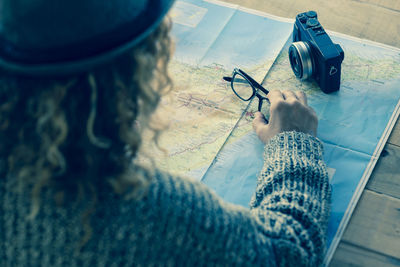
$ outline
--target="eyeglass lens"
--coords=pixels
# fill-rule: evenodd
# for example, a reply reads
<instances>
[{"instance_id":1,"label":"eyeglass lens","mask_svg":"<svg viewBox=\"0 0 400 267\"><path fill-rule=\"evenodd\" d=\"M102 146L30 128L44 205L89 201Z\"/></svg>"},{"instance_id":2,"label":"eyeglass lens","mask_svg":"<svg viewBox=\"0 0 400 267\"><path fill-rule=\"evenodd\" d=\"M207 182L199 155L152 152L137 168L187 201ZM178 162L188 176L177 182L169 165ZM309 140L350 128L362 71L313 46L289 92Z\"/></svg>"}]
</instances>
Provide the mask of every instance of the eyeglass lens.
<instances>
[{"instance_id":1,"label":"eyeglass lens","mask_svg":"<svg viewBox=\"0 0 400 267\"><path fill-rule=\"evenodd\" d=\"M240 97L242 100L246 101L250 100L253 96L254 94L254 90L252 86L249 83L241 74L237 73L233 76L232 84L232 88L238 97Z\"/></svg>"}]
</instances>

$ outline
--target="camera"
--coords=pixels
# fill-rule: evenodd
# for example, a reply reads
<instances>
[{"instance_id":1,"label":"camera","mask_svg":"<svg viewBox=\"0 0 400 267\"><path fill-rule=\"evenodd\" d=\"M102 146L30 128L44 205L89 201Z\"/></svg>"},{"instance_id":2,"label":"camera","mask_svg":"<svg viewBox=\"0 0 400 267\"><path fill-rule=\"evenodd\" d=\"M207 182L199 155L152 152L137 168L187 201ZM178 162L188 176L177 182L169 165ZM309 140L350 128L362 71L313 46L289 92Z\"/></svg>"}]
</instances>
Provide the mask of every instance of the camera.
<instances>
[{"instance_id":1,"label":"camera","mask_svg":"<svg viewBox=\"0 0 400 267\"><path fill-rule=\"evenodd\" d=\"M302 80L313 78L315 79L323 92L328 93L336 91L340 89L341 64L344 58L344 52L339 44L334 44L319 22L315 11L309 11L307 12L298 14L295 21L293 33L293 41L288 51L290 63L293 71L296 77Z\"/></svg>"}]
</instances>

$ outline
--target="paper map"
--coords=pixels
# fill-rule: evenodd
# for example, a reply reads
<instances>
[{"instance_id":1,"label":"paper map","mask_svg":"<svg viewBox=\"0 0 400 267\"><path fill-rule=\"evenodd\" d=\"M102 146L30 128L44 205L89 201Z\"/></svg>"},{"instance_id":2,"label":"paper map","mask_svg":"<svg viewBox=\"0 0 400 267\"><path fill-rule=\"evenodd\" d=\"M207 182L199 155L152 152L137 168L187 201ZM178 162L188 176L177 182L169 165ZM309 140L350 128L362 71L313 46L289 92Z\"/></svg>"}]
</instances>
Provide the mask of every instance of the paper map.
<instances>
[{"instance_id":1,"label":"paper map","mask_svg":"<svg viewBox=\"0 0 400 267\"><path fill-rule=\"evenodd\" d=\"M160 145L168 151L167 156L153 148L148 148L161 169L201 180L225 200L247 207L255 190L257 177L263 165L263 145L251 129L252 115L257 109L258 99L253 103L243 102L234 95L228 83L223 81L221 77L230 75L234 67L240 68L264 85L268 90L275 89L303 90L307 94L310 106L316 110L319 119L318 138L324 142L325 158L332 185L332 211L328 232L328 251L324 263L330 261L356 204L399 114L400 84L400 49L374 43L335 33L329 33L333 41L341 45L345 53L342 69L341 89L337 92L325 95L314 82L306 82L296 79L290 67L287 51L290 44L294 20L280 18L219 1L184 0L176 2L172 12L176 50L170 69L174 82L174 89L171 96L161 104L170 107L171 112L165 115L172 123L162 136ZM262 112L268 116L268 106L265 102Z\"/></svg>"}]
</instances>

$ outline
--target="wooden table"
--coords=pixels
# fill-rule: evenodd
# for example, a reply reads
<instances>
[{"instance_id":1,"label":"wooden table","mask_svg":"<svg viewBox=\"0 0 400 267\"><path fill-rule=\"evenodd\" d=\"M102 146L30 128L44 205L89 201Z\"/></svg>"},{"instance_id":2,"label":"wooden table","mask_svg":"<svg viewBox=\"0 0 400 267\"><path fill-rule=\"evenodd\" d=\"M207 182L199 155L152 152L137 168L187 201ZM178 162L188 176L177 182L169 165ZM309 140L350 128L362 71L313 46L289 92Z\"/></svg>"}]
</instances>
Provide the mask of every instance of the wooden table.
<instances>
[{"instance_id":1,"label":"wooden table","mask_svg":"<svg viewBox=\"0 0 400 267\"><path fill-rule=\"evenodd\" d=\"M400 124L398 120L360 199L334 256L330 266L400 266ZM337 0L333 1L321 0L224 0L226 1L279 16L293 18L299 13L310 10L317 11L321 23L326 29L394 46L400 48L400 0Z\"/></svg>"}]
</instances>

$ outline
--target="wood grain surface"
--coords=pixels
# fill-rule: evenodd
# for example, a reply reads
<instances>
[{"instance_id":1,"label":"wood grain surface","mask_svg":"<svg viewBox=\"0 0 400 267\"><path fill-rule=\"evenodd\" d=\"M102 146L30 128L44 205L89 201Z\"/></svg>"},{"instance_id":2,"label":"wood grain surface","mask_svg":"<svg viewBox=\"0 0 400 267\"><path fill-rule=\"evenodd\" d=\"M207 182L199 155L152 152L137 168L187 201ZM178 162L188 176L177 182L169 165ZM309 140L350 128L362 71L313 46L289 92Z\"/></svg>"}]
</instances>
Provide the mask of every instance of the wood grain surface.
<instances>
[{"instance_id":1,"label":"wood grain surface","mask_svg":"<svg viewBox=\"0 0 400 267\"><path fill-rule=\"evenodd\" d=\"M400 124L398 120L360 199L331 262L330 266L400 266ZM326 29L382 43L400 48L400 0L337 0L333 1L321 0L225 0L225 1L283 17L294 18L298 13L310 10L317 11L321 24Z\"/></svg>"},{"instance_id":2,"label":"wood grain surface","mask_svg":"<svg viewBox=\"0 0 400 267\"><path fill-rule=\"evenodd\" d=\"M390 257L377 253L373 251L364 249L350 243L345 242L341 242L338 247L337 251L330 265L332 267L355 266L375 266L396 267L400 266L400 261L398 258L394 258Z\"/></svg>"},{"instance_id":3,"label":"wood grain surface","mask_svg":"<svg viewBox=\"0 0 400 267\"><path fill-rule=\"evenodd\" d=\"M267 12L274 15L291 18L295 18L298 13L310 10L317 11L319 19L324 28L330 30L386 44L393 46L400 47L400 0L337 0L333 1L323 0L245 0L226 0L224 1L237 4L247 7Z\"/></svg>"}]
</instances>

